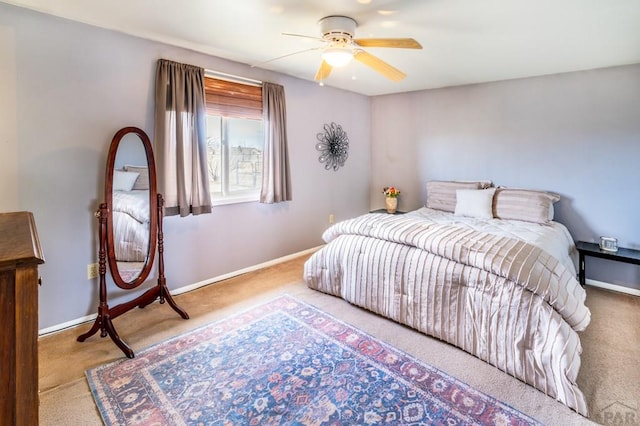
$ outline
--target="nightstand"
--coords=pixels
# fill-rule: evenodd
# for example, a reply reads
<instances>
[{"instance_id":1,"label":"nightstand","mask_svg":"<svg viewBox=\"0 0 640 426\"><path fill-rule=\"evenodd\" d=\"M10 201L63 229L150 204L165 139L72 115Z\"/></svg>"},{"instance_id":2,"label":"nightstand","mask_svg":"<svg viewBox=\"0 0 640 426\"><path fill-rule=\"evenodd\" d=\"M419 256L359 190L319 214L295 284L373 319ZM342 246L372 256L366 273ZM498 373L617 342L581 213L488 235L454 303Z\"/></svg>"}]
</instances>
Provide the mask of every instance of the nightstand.
<instances>
[{"instance_id":1,"label":"nightstand","mask_svg":"<svg viewBox=\"0 0 640 426\"><path fill-rule=\"evenodd\" d=\"M602 250L597 243L592 243L581 241L577 241L576 246L579 253L579 282L583 287L585 284L585 256L589 256L612 260L631 264L640 265L640 250L625 248L620 248L615 252Z\"/></svg>"},{"instance_id":2,"label":"nightstand","mask_svg":"<svg viewBox=\"0 0 640 426\"><path fill-rule=\"evenodd\" d=\"M389 214L385 208L380 208L382 209L378 209L370 211L369 213L380 213ZM400 214L404 214L407 212L396 210L396 212L392 214L396 215Z\"/></svg>"}]
</instances>

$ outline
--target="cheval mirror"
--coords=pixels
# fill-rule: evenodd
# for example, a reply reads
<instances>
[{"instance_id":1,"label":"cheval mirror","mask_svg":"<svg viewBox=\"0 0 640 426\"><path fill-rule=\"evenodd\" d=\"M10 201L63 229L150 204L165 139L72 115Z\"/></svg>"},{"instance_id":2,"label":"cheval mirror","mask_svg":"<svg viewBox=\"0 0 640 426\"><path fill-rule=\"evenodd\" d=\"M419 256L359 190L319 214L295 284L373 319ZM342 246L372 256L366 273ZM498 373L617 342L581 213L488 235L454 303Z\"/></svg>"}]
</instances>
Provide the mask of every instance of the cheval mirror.
<instances>
[{"instance_id":1,"label":"cheval mirror","mask_svg":"<svg viewBox=\"0 0 640 426\"><path fill-rule=\"evenodd\" d=\"M99 303L97 317L91 329L76 339L81 343L100 330L102 338L108 335L129 359L134 357L134 352L119 336L114 327L112 320L135 307L143 308L158 299L162 305L165 301L184 319L188 319L189 315L174 302L167 288L164 274L162 221L163 215L163 197L157 191L155 163L150 140L144 131L135 127L126 127L116 133L111 143L107 160L105 186L105 200L95 214L99 222ZM114 282L119 288L126 290L136 289L146 281L156 263L157 254L158 283L133 300L109 308L106 279L107 263Z\"/></svg>"}]
</instances>

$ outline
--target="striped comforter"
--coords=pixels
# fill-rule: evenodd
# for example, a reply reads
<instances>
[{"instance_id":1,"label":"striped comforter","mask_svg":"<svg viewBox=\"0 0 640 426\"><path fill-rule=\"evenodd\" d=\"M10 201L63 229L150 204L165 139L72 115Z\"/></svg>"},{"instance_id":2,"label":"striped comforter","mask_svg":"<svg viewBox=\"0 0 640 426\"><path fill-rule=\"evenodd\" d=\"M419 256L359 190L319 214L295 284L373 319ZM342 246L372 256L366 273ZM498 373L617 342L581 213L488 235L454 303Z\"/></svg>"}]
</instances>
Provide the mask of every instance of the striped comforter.
<instances>
[{"instance_id":1,"label":"striped comforter","mask_svg":"<svg viewBox=\"0 0 640 426\"><path fill-rule=\"evenodd\" d=\"M575 278L575 273L540 247L512 237L482 231L466 226L431 222L417 215L396 215L368 214L360 217L335 224L324 233L323 238L328 244L313 255L305 264L304 277L309 287L336 296L425 333L451 343L546 393L586 416L587 408L583 395L576 384L582 349L577 332L585 329L590 320L590 312L584 304L585 292Z\"/></svg>"},{"instance_id":2,"label":"striped comforter","mask_svg":"<svg viewBox=\"0 0 640 426\"><path fill-rule=\"evenodd\" d=\"M117 261L138 262L144 262L147 257L149 249L149 218L150 214L149 203L149 191L145 190L136 190L132 191L113 191L113 210L112 215L114 234L115 256Z\"/></svg>"}]
</instances>

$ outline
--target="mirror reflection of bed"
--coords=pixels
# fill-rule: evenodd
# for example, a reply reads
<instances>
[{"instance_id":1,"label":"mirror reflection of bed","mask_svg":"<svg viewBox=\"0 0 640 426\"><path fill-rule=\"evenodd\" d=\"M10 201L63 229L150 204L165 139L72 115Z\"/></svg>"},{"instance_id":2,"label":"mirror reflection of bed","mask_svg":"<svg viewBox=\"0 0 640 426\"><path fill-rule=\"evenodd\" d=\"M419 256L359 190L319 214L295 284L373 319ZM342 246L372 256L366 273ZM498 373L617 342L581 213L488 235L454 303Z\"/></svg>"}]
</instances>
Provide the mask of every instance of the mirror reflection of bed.
<instances>
[{"instance_id":1,"label":"mirror reflection of bed","mask_svg":"<svg viewBox=\"0 0 640 426\"><path fill-rule=\"evenodd\" d=\"M130 133L123 138L118 149L114 166L113 189L113 212L114 248L119 274L125 282L130 282L136 279L144 266L149 253L149 220L150 216L149 195L149 176L146 155L142 142L136 134Z\"/></svg>"}]
</instances>

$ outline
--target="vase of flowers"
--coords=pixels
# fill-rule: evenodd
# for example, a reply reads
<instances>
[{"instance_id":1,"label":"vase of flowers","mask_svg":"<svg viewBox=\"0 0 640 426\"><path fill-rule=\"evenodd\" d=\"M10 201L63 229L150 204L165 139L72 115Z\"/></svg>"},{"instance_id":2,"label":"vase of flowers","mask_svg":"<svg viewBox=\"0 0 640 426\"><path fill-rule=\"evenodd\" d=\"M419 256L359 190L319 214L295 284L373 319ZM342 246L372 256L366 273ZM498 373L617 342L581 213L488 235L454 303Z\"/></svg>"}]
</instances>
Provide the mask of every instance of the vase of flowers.
<instances>
[{"instance_id":1,"label":"vase of flowers","mask_svg":"<svg viewBox=\"0 0 640 426\"><path fill-rule=\"evenodd\" d=\"M383 193L385 196L385 206L388 214L394 214L397 209L398 197L401 191L394 187L383 187Z\"/></svg>"}]
</instances>

